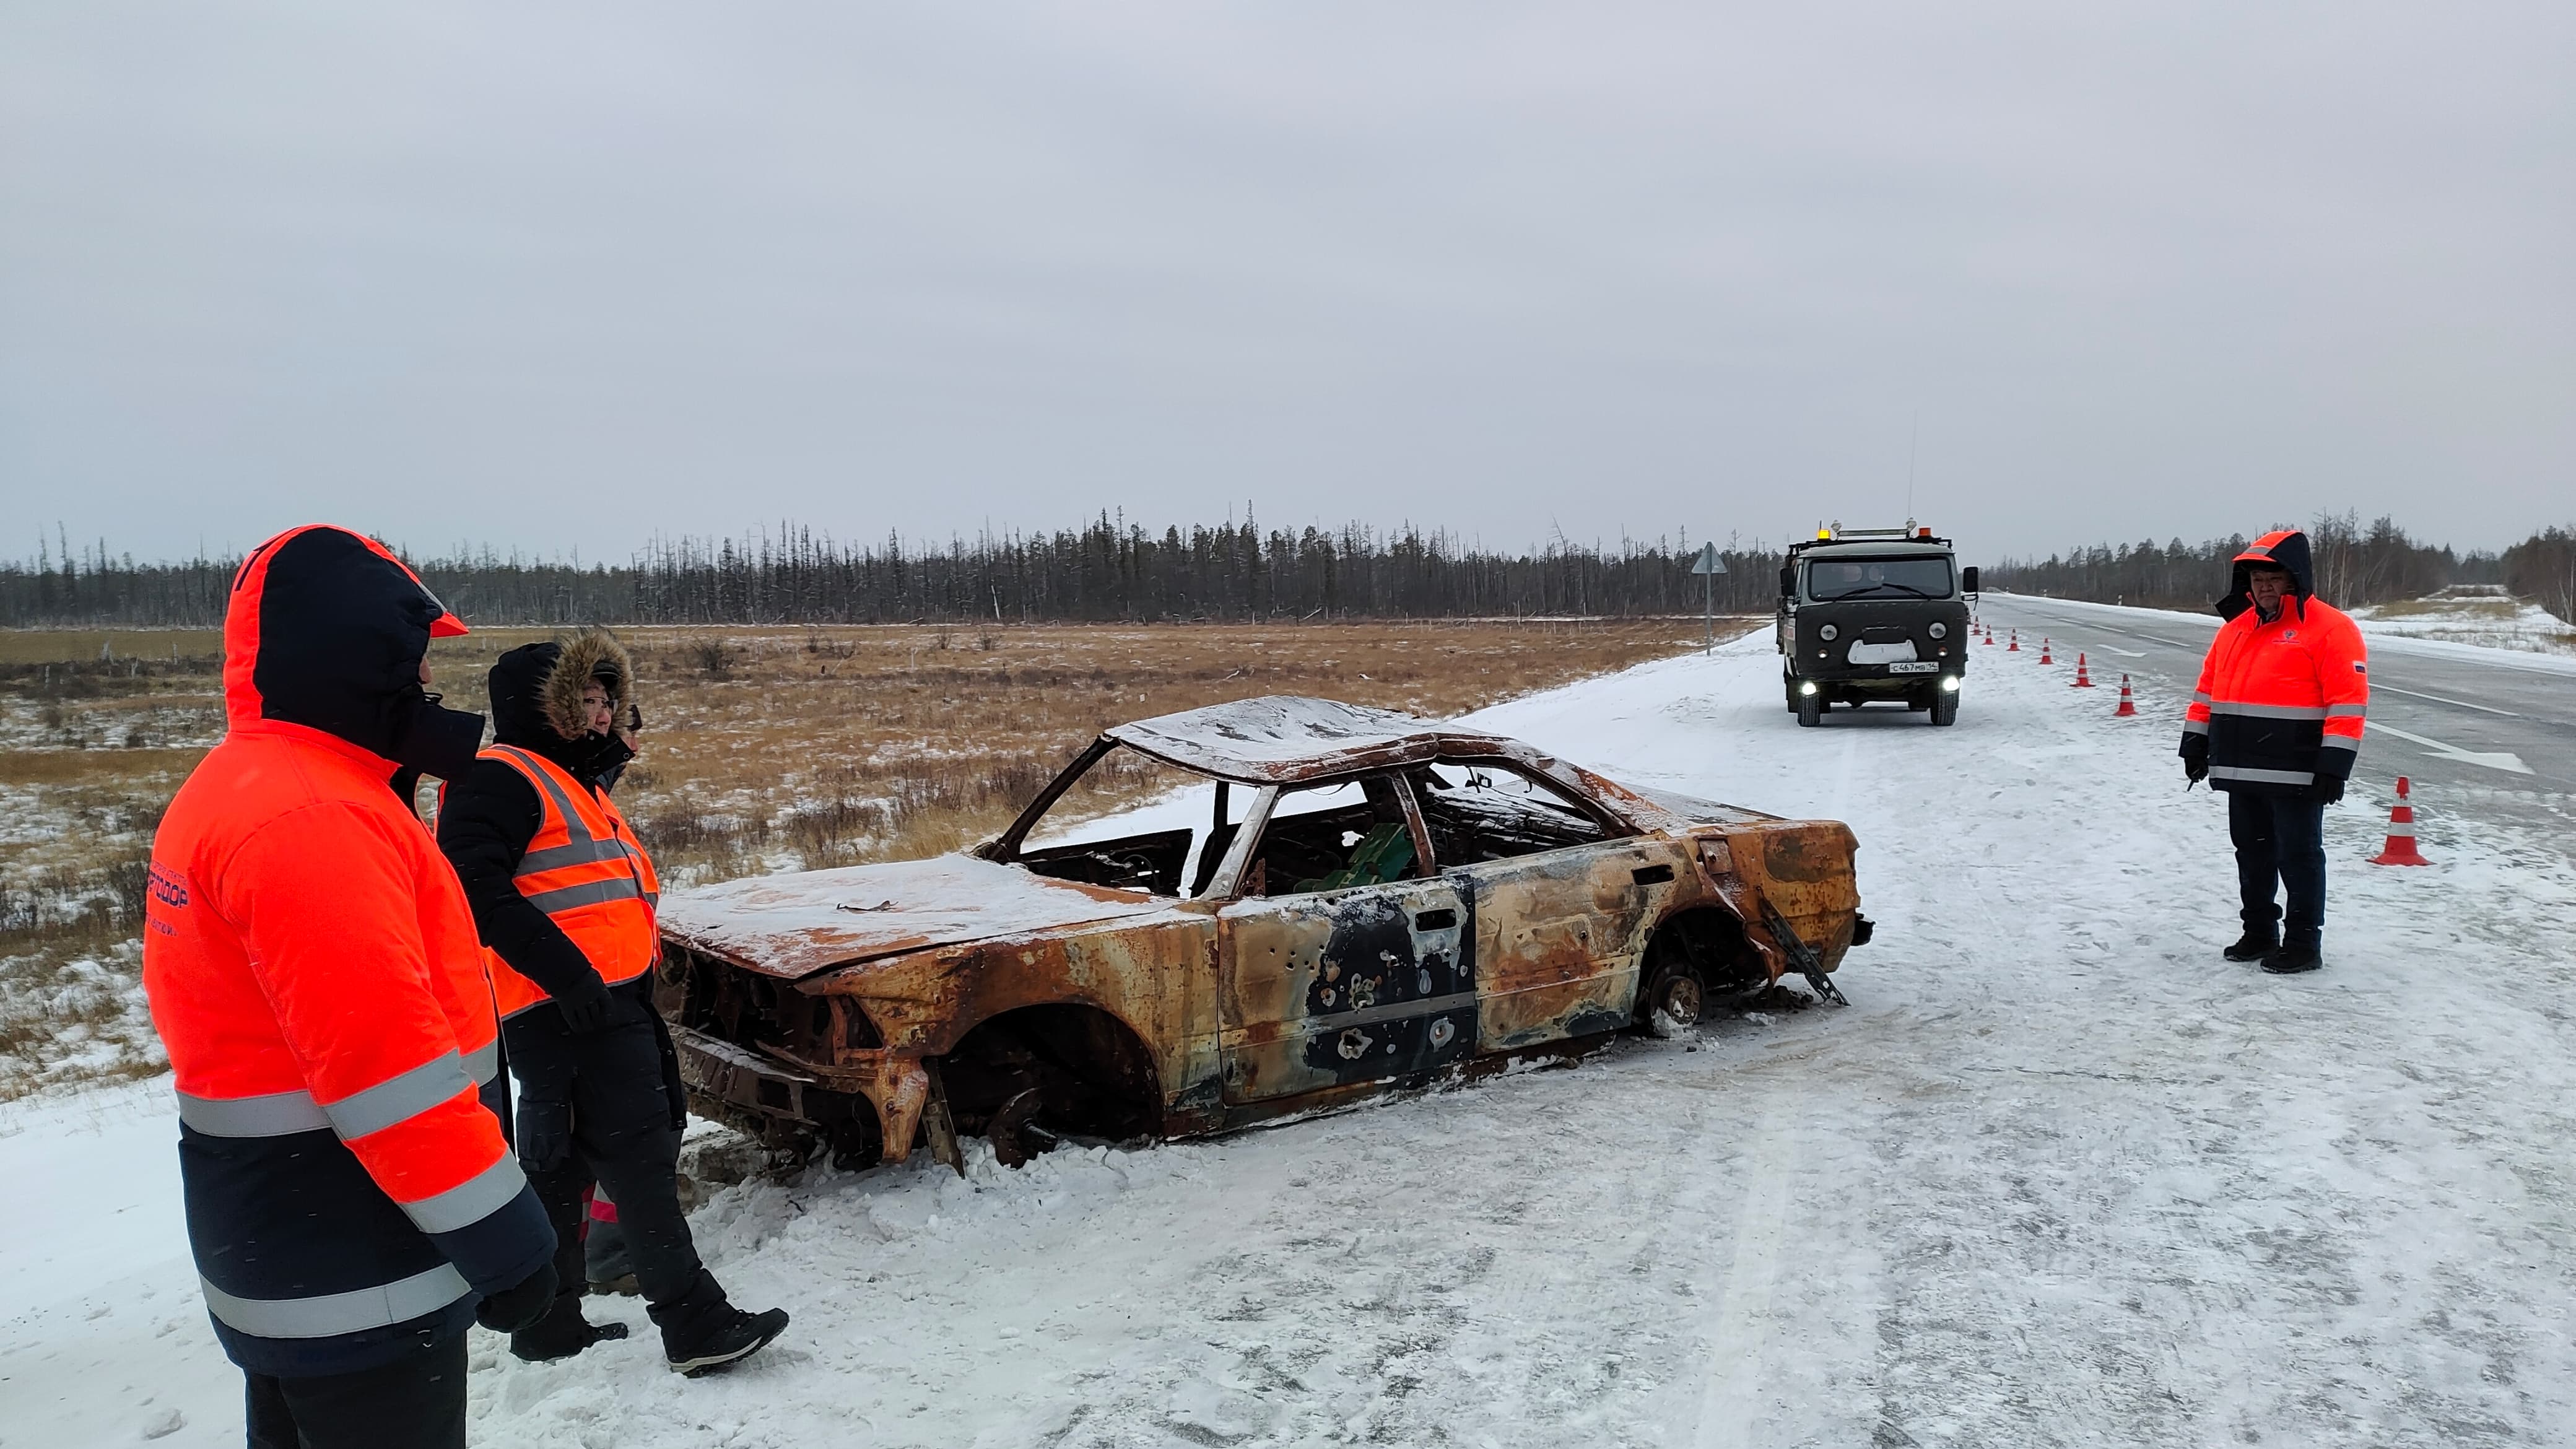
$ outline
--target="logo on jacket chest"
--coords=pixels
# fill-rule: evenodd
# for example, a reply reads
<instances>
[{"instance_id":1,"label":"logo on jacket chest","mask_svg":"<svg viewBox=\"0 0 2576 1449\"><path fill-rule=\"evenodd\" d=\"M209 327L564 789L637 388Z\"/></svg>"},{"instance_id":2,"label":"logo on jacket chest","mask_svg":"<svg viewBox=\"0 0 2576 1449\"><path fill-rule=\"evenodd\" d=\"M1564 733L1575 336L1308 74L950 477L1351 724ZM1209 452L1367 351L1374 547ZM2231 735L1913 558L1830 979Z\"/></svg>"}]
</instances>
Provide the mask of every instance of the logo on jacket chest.
<instances>
[{"instance_id":1,"label":"logo on jacket chest","mask_svg":"<svg viewBox=\"0 0 2576 1449\"><path fill-rule=\"evenodd\" d=\"M150 866L148 874L150 893L155 900L175 908L186 908L191 902L184 877L156 863Z\"/></svg>"},{"instance_id":2,"label":"logo on jacket chest","mask_svg":"<svg viewBox=\"0 0 2576 1449\"><path fill-rule=\"evenodd\" d=\"M186 909L190 903L190 894L183 876L154 862L148 869L147 889L153 905L174 910ZM168 924L150 918L153 912L147 911L147 923L151 929L166 935L176 934Z\"/></svg>"}]
</instances>

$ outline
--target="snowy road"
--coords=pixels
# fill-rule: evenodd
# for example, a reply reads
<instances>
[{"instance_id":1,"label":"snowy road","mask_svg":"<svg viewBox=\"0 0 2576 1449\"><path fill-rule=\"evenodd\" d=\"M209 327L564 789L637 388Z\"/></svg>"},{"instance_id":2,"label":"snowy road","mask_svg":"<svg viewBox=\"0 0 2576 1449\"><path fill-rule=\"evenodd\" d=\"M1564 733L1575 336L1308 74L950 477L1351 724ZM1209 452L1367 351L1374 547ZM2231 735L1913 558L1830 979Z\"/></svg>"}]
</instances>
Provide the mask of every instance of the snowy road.
<instances>
[{"instance_id":1,"label":"snowy road","mask_svg":"<svg viewBox=\"0 0 2576 1449\"><path fill-rule=\"evenodd\" d=\"M2433 870L2370 869L2385 799L2329 811L2334 876L2325 972L2281 981L2216 958L2235 930L2221 808L2178 787L2171 752L2182 692L2148 680L2137 721L2035 664L1982 662L1955 729L1886 711L1803 732L1781 708L1767 635L1500 707L1483 720L1626 780L1853 823L1877 938L1839 973L1854 1006L1713 1023L1695 1045L1636 1040L1592 1061L1221 1141L1135 1153L1059 1153L1020 1173L915 1168L728 1189L698 1215L702 1245L737 1295L797 1312L781 1347L728 1378L686 1383L655 1365L639 1307L615 1304L641 1337L560 1366L520 1366L477 1337L476 1440L485 1445L825 1445L2535 1445L2576 1443L2576 1198L2567 1145L2576 1139L2576 871L2515 827L2427 838ZM0 1116L0 1239L12 1313L0 1351L0 1444L238 1443L236 1391L196 1307L176 1231L167 1111L154 1086Z\"/></svg>"}]
</instances>

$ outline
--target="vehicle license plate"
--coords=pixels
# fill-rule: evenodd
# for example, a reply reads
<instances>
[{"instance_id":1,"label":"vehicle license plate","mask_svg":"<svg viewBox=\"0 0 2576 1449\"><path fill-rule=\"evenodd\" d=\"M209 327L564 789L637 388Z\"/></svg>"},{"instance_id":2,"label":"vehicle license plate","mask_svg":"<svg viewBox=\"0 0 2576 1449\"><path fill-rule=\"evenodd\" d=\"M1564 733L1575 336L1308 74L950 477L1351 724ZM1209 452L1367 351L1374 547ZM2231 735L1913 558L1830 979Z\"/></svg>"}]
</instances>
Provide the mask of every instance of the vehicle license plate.
<instances>
[{"instance_id":1,"label":"vehicle license plate","mask_svg":"<svg viewBox=\"0 0 2576 1449\"><path fill-rule=\"evenodd\" d=\"M1887 667L1891 673L1924 673L1935 672L1939 668L1938 661L1904 661L1891 663Z\"/></svg>"}]
</instances>

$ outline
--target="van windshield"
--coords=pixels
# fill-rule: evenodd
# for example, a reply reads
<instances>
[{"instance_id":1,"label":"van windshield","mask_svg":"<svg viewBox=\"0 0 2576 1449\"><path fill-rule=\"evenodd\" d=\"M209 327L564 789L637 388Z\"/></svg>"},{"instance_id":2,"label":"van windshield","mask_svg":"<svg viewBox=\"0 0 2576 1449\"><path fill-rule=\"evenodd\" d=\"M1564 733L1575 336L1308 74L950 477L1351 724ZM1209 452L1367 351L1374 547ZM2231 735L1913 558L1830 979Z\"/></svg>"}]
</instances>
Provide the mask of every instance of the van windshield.
<instances>
[{"instance_id":1,"label":"van windshield","mask_svg":"<svg viewBox=\"0 0 2576 1449\"><path fill-rule=\"evenodd\" d=\"M1954 591L1951 559L1945 556L1815 560L1808 563L1808 596L1816 602L1864 597L1919 598L1948 598Z\"/></svg>"}]
</instances>

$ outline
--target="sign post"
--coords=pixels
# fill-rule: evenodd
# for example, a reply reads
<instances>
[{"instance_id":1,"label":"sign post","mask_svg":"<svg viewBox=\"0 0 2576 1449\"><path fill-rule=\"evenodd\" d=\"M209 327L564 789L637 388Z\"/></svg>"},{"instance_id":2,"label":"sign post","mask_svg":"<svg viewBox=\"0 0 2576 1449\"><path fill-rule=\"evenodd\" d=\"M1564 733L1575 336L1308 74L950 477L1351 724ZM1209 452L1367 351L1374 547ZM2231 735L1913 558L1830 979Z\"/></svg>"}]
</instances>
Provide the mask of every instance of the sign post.
<instances>
[{"instance_id":1,"label":"sign post","mask_svg":"<svg viewBox=\"0 0 2576 1449\"><path fill-rule=\"evenodd\" d=\"M1704 654L1713 652L1713 596L1714 578L1728 572L1713 543L1705 544L1692 567L1692 572L1704 578Z\"/></svg>"}]
</instances>

